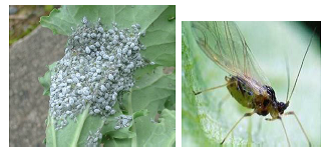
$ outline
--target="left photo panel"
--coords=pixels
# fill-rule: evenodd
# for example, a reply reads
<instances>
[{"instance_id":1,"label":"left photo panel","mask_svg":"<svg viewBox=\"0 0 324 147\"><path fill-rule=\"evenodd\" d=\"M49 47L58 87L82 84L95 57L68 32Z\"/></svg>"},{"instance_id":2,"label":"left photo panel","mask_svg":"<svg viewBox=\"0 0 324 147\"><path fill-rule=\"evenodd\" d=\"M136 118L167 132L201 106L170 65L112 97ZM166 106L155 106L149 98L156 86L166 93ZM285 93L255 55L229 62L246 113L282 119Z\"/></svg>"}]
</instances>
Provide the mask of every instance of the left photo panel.
<instances>
[{"instance_id":1,"label":"left photo panel","mask_svg":"<svg viewBox=\"0 0 324 147\"><path fill-rule=\"evenodd\" d=\"M89 6L85 5L71 6L23 6L11 5L9 16L9 47L9 116L10 146L163 146L175 146L175 61L175 32L176 6L136 5L117 6L107 5ZM29 11L41 15L30 15ZM23 26L33 26L26 30ZM19 19L23 15L27 19Z\"/></svg>"}]
</instances>

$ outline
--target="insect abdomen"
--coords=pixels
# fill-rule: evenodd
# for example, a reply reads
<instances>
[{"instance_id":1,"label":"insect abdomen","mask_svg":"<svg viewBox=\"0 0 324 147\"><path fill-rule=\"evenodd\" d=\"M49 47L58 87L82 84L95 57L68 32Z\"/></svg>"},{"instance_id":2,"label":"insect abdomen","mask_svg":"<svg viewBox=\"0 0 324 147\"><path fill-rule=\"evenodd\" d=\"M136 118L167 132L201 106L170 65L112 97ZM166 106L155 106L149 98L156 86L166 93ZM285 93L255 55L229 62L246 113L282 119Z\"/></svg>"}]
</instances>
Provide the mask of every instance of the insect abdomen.
<instances>
[{"instance_id":1,"label":"insect abdomen","mask_svg":"<svg viewBox=\"0 0 324 147\"><path fill-rule=\"evenodd\" d=\"M227 87L232 96L233 97L243 106L249 108L254 108L253 101L253 97L254 99L255 95L251 89L247 85L242 79L236 76L232 76L234 77L229 78Z\"/></svg>"}]
</instances>

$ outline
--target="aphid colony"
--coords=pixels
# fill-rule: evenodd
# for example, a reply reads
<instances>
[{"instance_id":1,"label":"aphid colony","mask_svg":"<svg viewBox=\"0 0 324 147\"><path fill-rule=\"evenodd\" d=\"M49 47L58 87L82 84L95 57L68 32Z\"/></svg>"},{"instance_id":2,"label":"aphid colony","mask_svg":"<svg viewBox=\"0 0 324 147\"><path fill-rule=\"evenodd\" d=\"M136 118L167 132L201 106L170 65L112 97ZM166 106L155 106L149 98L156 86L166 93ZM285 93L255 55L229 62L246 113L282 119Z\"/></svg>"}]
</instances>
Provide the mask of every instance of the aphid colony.
<instances>
[{"instance_id":1,"label":"aphid colony","mask_svg":"<svg viewBox=\"0 0 324 147\"><path fill-rule=\"evenodd\" d=\"M94 133L93 134L90 130L89 135L87 138L87 146L89 147L93 147L98 146L98 140L102 139L102 134L100 133L100 129L99 129Z\"/></svg>"},{"instance_id":2,"label":"aphid colony","mask_svg":"<svg viewBox=\"0 0 324 147\"><path fill-rule=\"evenodd\" d=\"M101 25L100 18L96 24L90 24L85 17L82 20L82 25L75 29L71 28L73 32L69 38L67 47L65 50L65 56L56 63L55 72L51 77L50 96L49 104L51 116L56 120L55 128L60 129L67 125L67 118L75 119L77 114L81 113L85 108L90 104L89 115L99 115L105 117L115 114L114 106L117 101L118 93L130 90L134 85L133 73L138 68L145 66L146 64L139 51L145 49L145 46L141 44L139 38L145 34L140 32L140 24L132 25L131 29L127 28L122 30L117 27L117 23L112 23L112 28L106 31ZM117 129L127 125L118 125Z\"/></svg>"},{"instance_id":3,"label":"aphid colony","mask_svg":"<svg viewBox=\"0 0 324 147\"><path fill-rule=\"evenodd\" d=\"M93 134L90 130L88 137L87 138L87 146L89 147L94 146L98 146L98 143L101 138L102 140L102 136L103 136L101 132L100 133L101 128L97 128L99 129L94 133ZM117 130L125 127L128 127L132 124L130 124L133 118L131 117L133 116L121 115L117 117L115 117L116 121L117 119L116 126L113 128Z\"/></svg>"},{"instance_id":4,"label":"aphid colony","mask_svg":"<svg viewBox=\"0 0 324 147\"><path fill-rule=\"evenodd\" d=\"M132 116L121 115L117 117L116 116L117 122L117 123L115 127L116 130L121 129L119 128L129 127L130 123L132 119Z\"/></svg>"}]
</instances>

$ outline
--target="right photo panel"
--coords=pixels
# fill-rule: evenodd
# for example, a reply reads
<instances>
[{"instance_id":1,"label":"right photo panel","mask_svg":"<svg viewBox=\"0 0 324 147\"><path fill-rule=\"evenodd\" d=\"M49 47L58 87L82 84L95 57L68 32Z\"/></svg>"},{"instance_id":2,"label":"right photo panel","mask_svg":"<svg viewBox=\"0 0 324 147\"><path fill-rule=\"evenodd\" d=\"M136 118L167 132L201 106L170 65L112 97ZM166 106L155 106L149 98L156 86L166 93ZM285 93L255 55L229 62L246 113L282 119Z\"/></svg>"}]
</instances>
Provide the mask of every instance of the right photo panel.
<instances>
[{"instance_id":1,"label":"right photo panel","mask_svg":"<svg viewBox=\"0 0 324 147\"><path fill-rule=\"evenodd\" d=\"M248 22L238 21L182 21L182 146L293 146L321 146L321 45L320 40L321 22L262 22L252 21Z\"/></svg>"}]
</instances>

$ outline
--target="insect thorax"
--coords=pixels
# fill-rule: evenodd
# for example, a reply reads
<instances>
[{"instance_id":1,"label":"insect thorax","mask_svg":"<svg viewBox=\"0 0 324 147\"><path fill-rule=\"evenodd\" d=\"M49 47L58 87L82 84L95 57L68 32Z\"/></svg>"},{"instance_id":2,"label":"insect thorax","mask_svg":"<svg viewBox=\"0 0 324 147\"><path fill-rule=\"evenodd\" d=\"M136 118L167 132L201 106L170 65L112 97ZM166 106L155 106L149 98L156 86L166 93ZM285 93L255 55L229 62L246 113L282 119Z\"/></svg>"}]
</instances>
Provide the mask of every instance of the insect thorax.
<instances>
[{"instance_id":1,"label":"insect thorax","mask_svg":"<svg viewBox=\"0 0 324 147\"><path fill-rule=\"evenodd\" d=\"M266 85L260 86L250 86L253 85L258 85L251 80L249 81L244 78L242 78L238 76L230 76L232 77L227 77L225 78L228 83L227 87L233 98L234 97L235 98L237 102L239 102L242 106L253 109L258 114L264 116L268 115L270 113L273 118L277 118L280 114L282 114L287 107L288 107L289 103L277 102L274 90L270 86Z\"/></svg>"}]
</instances>

